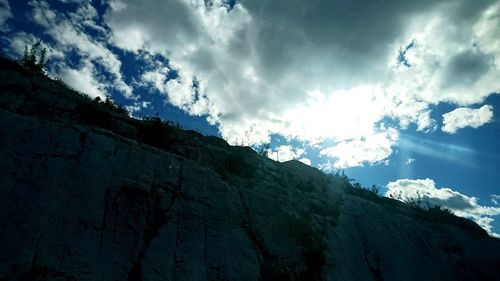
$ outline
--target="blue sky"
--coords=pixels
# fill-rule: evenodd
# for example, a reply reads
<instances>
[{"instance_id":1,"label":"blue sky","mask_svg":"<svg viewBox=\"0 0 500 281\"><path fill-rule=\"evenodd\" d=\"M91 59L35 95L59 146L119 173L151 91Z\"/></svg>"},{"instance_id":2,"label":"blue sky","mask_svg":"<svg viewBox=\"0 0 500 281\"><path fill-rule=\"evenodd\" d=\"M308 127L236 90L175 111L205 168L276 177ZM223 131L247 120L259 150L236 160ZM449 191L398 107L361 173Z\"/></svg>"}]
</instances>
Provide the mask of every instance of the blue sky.
<instances>
[{"instance_id":1,"label":"blue sky","mask_svg":"<svg viewBox=\"0 0 500 281\"><path fill-rule=\"evenodd\" d=\"M500 127L498 115L500 82L500 1L481 0L411 1L352 1L182 0L107 0L85 1L76 0L24 1L0 0L0 46L4 55L17 59L26 47L41 38L49 56L48 74L62 79L73 88L94 97L109 95L137 118L159 114L162 118L179 122L183 127L222 137L232 144L257 146L271 142L270 158L281 161L296 159L327 172L343 169L347 175L365 186L380 185L385 195L416 196L416 191L428 201L440 203L460 215L472 218L491 233L500 233L500 145Z\"/></svg>"}]
</instances>

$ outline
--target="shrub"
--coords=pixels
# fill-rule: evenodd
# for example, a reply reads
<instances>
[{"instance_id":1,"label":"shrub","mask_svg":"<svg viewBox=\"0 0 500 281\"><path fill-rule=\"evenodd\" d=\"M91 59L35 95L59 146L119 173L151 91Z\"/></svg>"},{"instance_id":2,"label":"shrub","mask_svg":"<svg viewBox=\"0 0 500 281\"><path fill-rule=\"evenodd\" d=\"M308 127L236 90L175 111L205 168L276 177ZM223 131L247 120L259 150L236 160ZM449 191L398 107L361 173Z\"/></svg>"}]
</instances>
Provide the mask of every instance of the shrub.
<instances>
[{"instance_id":1,"label":"shrub","mask_svg":"<svg viewBox=\"0 0 500 281\"><path fill-rule=\"evenodd\" d=\"M298 280L306 280L311 281L322 280L322 270L326 263L325 250L326 252L326 238L327 234L325 228L315 223L313 216L308 213L303 213L297 217L288 215L282 220L283 228L290 236L294 240L298 243L302 251L302 257L304 264L295 263L289 264L283 263L283 259L271 255L266 251L264 255L264 264L261 265L261 277L260 281L275 281Z\"/></svg>"},{"instance_id":2,"label":"shrub","mask_svg":"<svg viewBox=\"0 0 500 281\"><path fill-rule=\"evenodd\" d=\"M370 189L362 188L360 184L356 183L354 185L350 185L351 187L352 188L348 188L346 192L352 195L353 195L372 201L379 203L382 201L381 197L375 192Z\"/></svg>"},{"instance_id":3,"label":"shrub","mask_svg":"<svg viewBox=\"0 0 500 281\"><path fill-rule=\"evenodd\" d=\"M107 128L111 125L112 119L112 115L108 112L101 109L98 104L94 103L83 103L78 105L77 110L79 114L82 121L90 125L103 128Z\"/></svg>"},{"instance_id":4,"label":"shrub","mask_svg":"<svg viewBox=\"0 0 500 281\"><path fill-rule=\"evenodd\" d=\"M128 112L124 108L117 106L108 96L103 102L100 97L96 97L93 99L83 94L87 99L77 104L76 112L79 116L80 120L81 121L89 125L112 130L116 133L116 130L113 130L114 119L114 115L119 114L117 115L128 116Z\"/></svg>"},{"instance_id":5,"label":"shrub","mask_svg":"<svg viewBox=\"0 0 500 281\"><path fill-rule=\"evenodd\" d=\"M322 269L326 262L325 254L326 246L326 235L327 237L326 229L314 223L312 215L305 213L300 216L301 217L295 218L289 217L287 225L291 228L289 230L293 238L298 241L302 248L302 254L307 267L305 271L299 273L298 280L321 280Z\"/></svg>"},{"instance_id":6,"label":"shrub","mask_svg":"<svg viewBox=\"0 0 500 281\"><path fill-rule=\"evenodd\" d=\"M115 101L109 96L106 96L105 100L101 102L107 110L123 115L128 115L128 113L126 109L117 105ZM97 96L96 100L100 101L100 98L98 97Z\"/></svg>"},{"instance_id":7,"label":"shrub","mask_svg":"<svg viewBox=\"0 0 500 281\"><path fill-rule=\"evenodd\" d=\"M354 179L350 179L342 173L342 174L341 178L345 180L347 185L349 188L347 189L347 193L361 197L365 199L379 203L383 202L382 197L379 193L380 193L380 187L374 184L370 188L366 188L362 187L360 183L356 182L354 182L355 180Z\"/></svg>"},{"instance_id":8,"label":"shrub","mask_svg":"<svg viewBox=\"0 0 500 281\"><path fill-rule=\"evenodd\" d=\"M315 185L314 186L314 181L310 178L309 178L306 180L302 179L297 182L296 187L300 190L304 192L310 192L314 191Z\"/></svg>"},{"instance_id":9,"label":"shrub","mask_svg":"<svg viewBox=\"0 0 500 281\"><path fill-rule=\"evenodd\" d=\"M245 148L238 147L234 147L229 154L226 159L225 163L225 167L231 174L245 178L252 178L256 172L256 168L251 165L248 160L245 156L246 153Z\"/></svg>"},{"instance_id":10,"label":"shrub","mask_svg":"<svg viewBox=\"0 0 500 281\"><path fill-rule=\"evenodd\" d=\"M175 142L175 133L180 129L170 121L162 121L159 117L155 117L148 117L144 119L142 123L138 128L138 139L142 142L158 148L169 150L171 151L174 146Z\"/></svg>"}]
</instances>

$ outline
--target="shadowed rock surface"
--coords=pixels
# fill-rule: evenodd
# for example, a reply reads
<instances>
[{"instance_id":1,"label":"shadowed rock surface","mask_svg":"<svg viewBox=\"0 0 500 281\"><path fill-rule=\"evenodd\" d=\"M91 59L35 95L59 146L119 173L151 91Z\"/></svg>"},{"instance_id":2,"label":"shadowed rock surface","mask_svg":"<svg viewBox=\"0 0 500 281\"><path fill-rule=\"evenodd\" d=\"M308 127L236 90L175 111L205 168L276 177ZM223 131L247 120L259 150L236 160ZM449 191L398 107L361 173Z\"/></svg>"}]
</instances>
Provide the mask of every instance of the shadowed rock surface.
<instances>
[{"instance_id":1,"label":"shadowed rock surface","mask_svg":"<svg viewBox=\"0 0 500 281\"><path fill-rule=\"evenodd\" d=\"M353 186L343 178L322 173L297 161L278 163L260 156L249 148L230 146L221 139L183 130L154 118L142 121L129 118L114 107L94 101L71 90L62 83L27 71L14 62L1 59L0 68L0 280L301 280L497 280L500 275L500 241L491 237L473 222L439 212L426 212Z\"/></svg>"}]
</instances>

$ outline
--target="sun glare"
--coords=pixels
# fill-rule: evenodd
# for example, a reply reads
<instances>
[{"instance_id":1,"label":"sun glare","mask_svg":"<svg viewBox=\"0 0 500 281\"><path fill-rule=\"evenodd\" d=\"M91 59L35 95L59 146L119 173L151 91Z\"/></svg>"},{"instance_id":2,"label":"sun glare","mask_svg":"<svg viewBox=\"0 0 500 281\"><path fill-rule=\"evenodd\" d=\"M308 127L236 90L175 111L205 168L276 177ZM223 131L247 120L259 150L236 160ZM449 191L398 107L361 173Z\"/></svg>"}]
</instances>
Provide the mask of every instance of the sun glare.
<instances>
[{"instance_id":1,"label":"sun glare","mask_svg":"<svg viewBox=\"0 0 500 281\"><path fill-rule=\"evenodd\" d=\"M384 114L383 107L378 99L381 95L381 91L378 87L368 86L361 86L349 90L335 91L328 95L318 90L312 91L308 94L309 99L304 103L290 110L285 113L285 120L289 121L291 125L288 129L292 132L298 132L297 138L305 140L316 141L322 141L330 139L338 142L351 139L362 139L374 135L378 129L375 124L382 119Z\"/></svg>"}]
</instances>

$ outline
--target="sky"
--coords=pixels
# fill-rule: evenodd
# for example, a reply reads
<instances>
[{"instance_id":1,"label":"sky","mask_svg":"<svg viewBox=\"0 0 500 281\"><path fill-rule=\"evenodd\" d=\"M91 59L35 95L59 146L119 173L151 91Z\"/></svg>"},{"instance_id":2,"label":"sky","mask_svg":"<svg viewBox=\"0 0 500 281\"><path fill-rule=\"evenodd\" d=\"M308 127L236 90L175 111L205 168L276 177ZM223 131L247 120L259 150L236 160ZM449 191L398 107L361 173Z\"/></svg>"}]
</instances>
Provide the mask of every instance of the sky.
<instances>
[{"instance_id":1,"label":"sky","mask_svg":"<svg viewBox=\"0 0 500 281\"><path fill-rule=\"evenodd\" d=\"M484 0L410 0L406 1L342 0L281 1L261 0L25 0L0 0L0 46L3 55L15 58L21 57L25 47L41 39L48 55L47 73L54 78L60 78L73 88L92 97L109 96L136 118L158 114L164 119L179 122L184 128L197 130L203 134L220 136L231 144L258 147L270 142L269 157L277 161L298 160L329 173L341 170L364 186L379 185L384 195L403 199L418 197L427 202L449 208L457 215L471 218L493 235L500 234L500 118L500 1Z\"/></svg>"}]
</instances>

